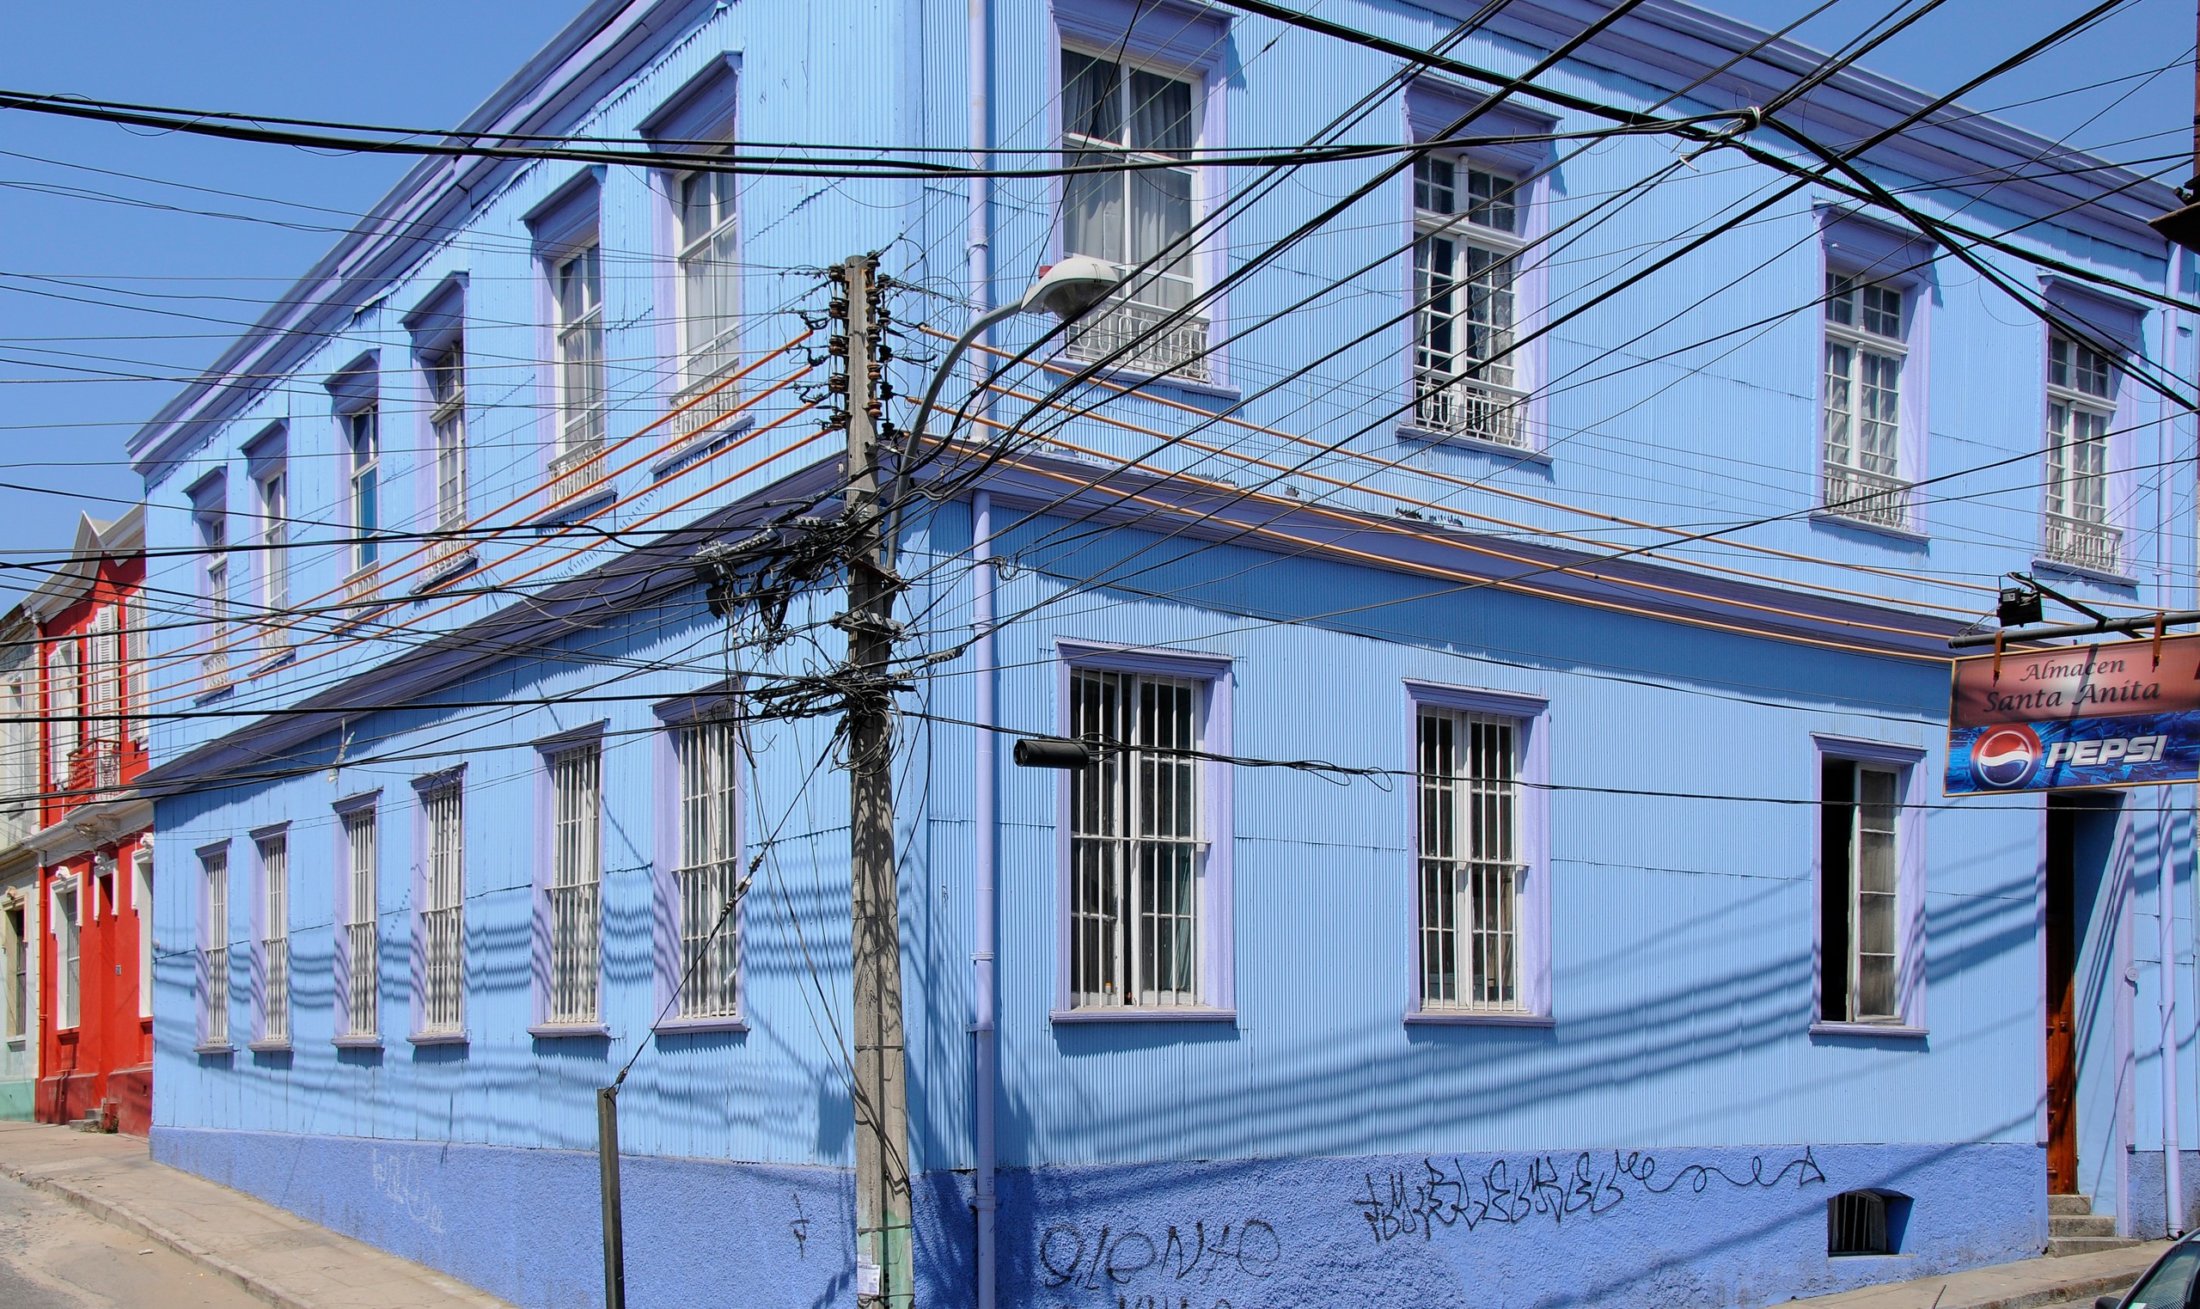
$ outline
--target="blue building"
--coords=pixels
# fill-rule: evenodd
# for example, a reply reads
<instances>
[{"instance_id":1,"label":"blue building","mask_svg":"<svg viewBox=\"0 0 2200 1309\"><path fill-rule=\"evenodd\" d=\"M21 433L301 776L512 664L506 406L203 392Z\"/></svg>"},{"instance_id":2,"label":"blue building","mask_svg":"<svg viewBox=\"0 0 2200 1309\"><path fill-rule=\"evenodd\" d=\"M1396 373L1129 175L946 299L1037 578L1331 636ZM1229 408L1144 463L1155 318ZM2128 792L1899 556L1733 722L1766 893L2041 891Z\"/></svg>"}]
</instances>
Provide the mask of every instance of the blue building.
<instances>
[{"instance_id":1,"label":"blue building","mask_svg":"<svg viewBox=\"0 0 2200 1309\"><path fill-rule=\"evenodd\" d=\"M898 480L897 837L918 1303L1001 1306L1748 1305L2038 1253L2056 1192L2140 1235L2187 1223L2197 1197L2190 788L1944 799L1950 636L1991 615L2001 574L2020 568L2112 614L2190 607L2191 439L2191 269L2145 226L2167 190L1976 115L1685 4L1340 0L1321 30L1254 6L1156 0L1014 0L821 7L780 0L597 0L462 126L512 149L428 159L139 435L155 624L157 826L154 1153L529 1306L597 1301L596 1091L621 1076L627 1283L634 1304L810 1305L854 1300L848 800L833 703L846 599L831 568L796 566L831 531L844 483L828 265L879 251L899 423L950 340L1070 255L1128 270L1123 290L1065 326L1029 313L991 330ZM1110 749L1074 773L1011 768L1002 737L1097 735Z\"/></svg>"}]
</instances>

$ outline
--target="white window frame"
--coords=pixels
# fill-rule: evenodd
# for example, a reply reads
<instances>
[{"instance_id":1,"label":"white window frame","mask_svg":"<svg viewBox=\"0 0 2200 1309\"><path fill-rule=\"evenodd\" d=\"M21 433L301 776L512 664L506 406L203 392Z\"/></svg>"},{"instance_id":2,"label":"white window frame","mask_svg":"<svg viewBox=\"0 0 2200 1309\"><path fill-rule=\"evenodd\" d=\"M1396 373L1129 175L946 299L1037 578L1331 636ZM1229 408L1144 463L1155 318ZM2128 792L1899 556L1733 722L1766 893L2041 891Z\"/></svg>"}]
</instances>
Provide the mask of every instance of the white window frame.
<instances>
[{"instance_id":1,"label":"white window frame","mask_svg":"<svg viewBox=\"0 0 2200 1309\"><path fill-rule=\"evenodd\" d=\"M345 408L338 416L343 445L348 529L353 539L349 548L350 576L356 577L372 571L379 564L381 537L384 529L383 490L379 464L381 431L379 402L371 399Z\"/></svg>"},{"instance_id":2,"label":"white window frame","mask_svg":"<svg viewBox=\"0 0 2200 1309\"><path fill-rule=\"evenodd\" d=\"M379 846L377 804L371 802L345 806L339 813L340 838L344 856L340 864L345 881L345 942L348 962L341 1041L378 1042L380 983L378 877Z\"/></svg>"},{"instance_id":3,"label":"white window frame","mask_svg":"<svg viewBox=\"0 0 2200 1309\"><path fill-rule=\"evenodd\" d=\"M1531 186L1512 171L1463 154L1436 153L1417 160L1413 172L1414 222L1414 425L1425 430L1516 449L1529 449L1528 405L1530 396L1526 352L1517 346L1528 270L1522 266L1531 198ZM1477 353L1466 346L1479 332L1491 346ZM1437 268L1439 251L1449 256L1449 272ZM1441 349L1437 336L1448 330L1450 347ZM1452 173L1448 187L1438 178L1439 169ZM1448 191L1449 204L1436 203Z\"/></svg>"},{"instance_id":4,"label":"white window frame","mask_svg":"<svg viewBox=\"0 0 2200 1309\"><path fill-rule=\"evenodd\" d=\"M561 743L545 750L548 855L544 921L548 940L549 969L543 1001L543 1027L596 1029L601 1023L602 922L601 913L601 870L602 746L597 739Z\"/></svg>"},{"instance_id":5,"label":"white window frame","mask_svg":"<svg viewBox=\"0 0 2200 1309\"><path fill-rule=\"evenodd\" d=\"M1905 467L1907 389L1917 381L1909 375L1909 339L1917 289L1899 280L1874 280L1867 274L1833 266L1826 270L1823 310L1821 470L1823 503L1826 513L1872 526L1910 530L1912 474Z\"/></svg>"},{"instance_id":6,"label":"white window frame","mask_svg":"<svg viewBox=\"0 0 2200 1309\"><path fill-rule=\"evenodd\" d=\"M1924 750L1884 743L1822 736L1816 738L1818 805L1810 813L1814 870L1812 912L1815 961L1811 1017L1813 1030L1829 1032L1863 1031L1881 1035L1923 1035L1923 989L1925 828L1921 809ZM1864 942L1860 928L1867 898L1883 900L1887 928L1876 941ZM1832 879L1839 879L1845 946L1829 941L1827 914ZM1845 810L1845 861L1836 868L1826 841L1838 810ZM1874 837L1884 852L1877 885L1865 885L1865 837ZM1866 1004L1863 983L1876 958L1887 1002L1877 1006ZM1830 788L1832 772L1849 769L1849 789L1836 795ZM1867 776L1887 780L1876 799L1864 794ZM1837 975L1842 989L1836 998L1827 980Z\"/></svg>"},{"instance_id":7,"label":"white window frame","mask_svg":"<svg viewBox=\"0 0 2200 1309\"><path fill-rule=\"evenodd\" d=\"M726 1021L740 1018L739 913L736 903L742 872L740 841L740 729L737 721L708 714L670 726L676 794L677 861L673 870L672 886L680 947L671 983L677 990L677 1018L689 1022Z\"/></svg>"},{"instance_id":8,"label":"white window frame","mask_svg":"<svg viewBox=\"0 0 2200 1309\"><path fill-rule=\"evenodd\" d=\"M141 835L133 855L132 903L137 914L138 974L138 1013L141 1018L152 1017L154 970L153 936L155 917L153 903L153 837L149 834Z\"/></svg>"},{"instance_id":9,"label":"white window frame","mask_svg":"<svg viewBox=\"0 0 2200 1309\"><path fill-rule=\"evenodd\" d=\"M89 630L86 676L87 706L86 736L95 743L105 742L118 743L123 735L119 718L123 666L121 658L118 613L112 604L95 607Z\"/></svg>"},{"instance_id":10,"label":"white window frame","mask_svg":"<svg viewBox=\"0 0 2200 1309\"><path fill-rule=\"evenodd\" d=\"M1421 1010L1523 1014L1527 1012L1525 882L1530 874L1523 797L1526 726L1518 717L1422 704L1416 715L1417 860L1419 1003Z\"/></svg>"},{"instance_id":11,"label":"white window frame","mask_svg":"<svg viewBox=\"0 0 2200 1309\"><path fill-rule=\"evenodd\" d=\"M1060 711L1064 735L1078 735L1090 728L1129 747L1105 751L1098 762L1064 772L1060 785L1057 1020L1234 1019L1231 784L1227 753L1230 666L1226 660L1189 654L1133 652L1061 641ZM1145 804L1130 780L1148 767L1177 770L1187 780L1166 806ZM1143 703L1143 687L1175 696L1169 730L1155 735L1131 706ZM1172 848L1190 857L1177 861L1176 876L1189 884L1161 885L1159 865L1151 877L1139 876L1146 854ZM1161 919L1188 920L1189 939L1173 961L1156 959ZM1174 910L1153 919L1157 931L1142 939L1138 927L1150 901L1173 900ZM1083 698L1094 690L1112 687L1118 710L1111 719L1105 707Z\"/></svg>"},{"instance_id":12,"label":"white window frame","mask_svg":"<svg viewBox=\"0 0 2200 1309\"><path fill-rule=\"evenodd\" d=\"M271 1046L286 1046L291 1038L292 983L290 970L288 840L287 830L256 836L255 843L261 874L262 955L265 973L265 990L262 999L261 1042Z\"/></svg>"},{"instance_id":13,"label":"white window frame","mask_svg":"<svg viewBox=\"0 0 2200 1309\"><path fill-rule=\"evenodd\" d=\"M434 463L435 524L439 530L456 530L464 525L467 515L468 486L466 428L465 348L463 335L454 333L422 364L430 402L429 422Z\"/></svg>"},{"instance_id":14,"label":"white window frame","mask_svg":"<svg viewBox=\"0 0 2200 1309\"><path fill-rule=\"evenodd\" d=\"M582 459L602 449L607 429L607 399L601 238L592 233L560 251L548 264L553 321L554 369L558 422L558 453L560 462Z\"/></svg>"},{"instance_id":15,"label":"white window frame","mask_svg":"<svg viewBox=\"0 0 2200 1309\"><path fill-rule=\"evenodd\" d=\"M723 171L689 170L672 175L670 188L675 239L675 276L682 396L690 395L725 378L739 368L741 338L738 187L736 175ZM692 225L691 188L703 188L707 221L699 230ZM717 300L716 310L707 315L698 310L698 282Z\"/></svg>"},{"instance_id":16,"label":"white window frame","mask_svg":"<svg viewBox=\"0 0 2200 1309\"><path fill-rule=\"evenodd\" d=\"M289 501L286 463L278 460L255 477L262 555L262 605L271 620L279 620L290 608L289 573ZM268 628L267 635L270 645L279 645L288 639L279 623Z\"/></svg>"},{"instance_id":17,"label":"white window frame","mask_svg":"<svg viewBox=\"0 0 2200 1309\"><path fill-rule=\"evenodd\" d=\"M2058 331L2049 333L2046 411L2043 554L2050 562L2111 575L2122 574L2123 534L2115 520L2111 479L2111 439L2115 432L2121 371L2114 356Z\"/></svg>"},{"instance_id":18,"label":"white window frame","mask_svg":"<svg viewBox=\"0 0 2200 1309\"><path fill-rule=\"evenodd\" d=\"M5 955L6 1023L5 1037L12 1042L26 1040L29 1032L30 978L30 933L33 920L28 901L17 896L0 903L0 936L4 936Z\"/></svg>"},{"instance_id":19,"label":"white window frame","mask_svg":"<svg viewBox=\"0 0 2200 1309\"><path fill-rule=\"evenodd\" d=\"M465 1031L465 837L463 776L450 776L419 787L424 860L420 920L423 965L420 1026L423 1036L454 1036Z\"/></svg>"},{"instance_id":20,"label":"white window frame","mask_svg":"<svg viewBox=\"0 0 2200 1309\"><path fill-rule=\"evenodd\" d=\"M1109 155L1168 168L1082 175L1064 183L1061 244L1064 255L1088 254L1126 273L1144 261L1130 257L1137 226L1132 199L1137 187L1167 173L1180 174L1188 200L1185 230L1163 238L1163 246L1199 233L1207 209L1205 172L1197 152L1205 146L1207 77L1199 70L1161 66L1119 49L1089 48L1065 41L1053 70L1062 104L1069 104L1070 60L1080 58L1115 67L1120 139L1088 135L1064 119L1061 137L1067 163L1091 163ZM1207 283L1202 238L1180 252L1175 263L1143 273L1137 282L1077 320L1064 335L1068 356L1127 372L1162 375L1199 382L1214 381L1214 357L1208 353L1212 323L1208 314L1190 311ZM1134 75L1147 76L1188 88L1189 154L1181 157L1164 150L1135 148L1130 140L1136 105L1132 102ZM1078 186L1122 186L1121 260L1105 249L1080 250L1071 242L1070 217Z\"/></svg>"},{"instance_id":21,"label":"white window frame","mask_svg":"<svg viewBox=\"0 0 2200 1309\"><path fill-rule=\"evenodd\" d=\"M149 698L150 631L146 607L140 593L133 589L125 599L126 649L128 710L130 714L130 738L139 745L148 741L151 720Z\"/></svg>"},{"instance_id":22,"label":"white window frame","mask_svg":"<svg viewBox=\"0 0 2200 1309\"><path fill-rule=\"evenodd\" d=\"M73 761L81 746L81 676L77 661L75 636L71 635L59 639L48 653L46 669L47 694L49 791L60 794L70 788Z\"/></svg>"},{"instance_id":23,"label":"white window frame","mask_svg":"<svg viewBox=\"0 0 2200 1309\"><path fill-rule=\"evenodd\" d=\"M216 504L201 508L197 515L202 555L202 577L207 635L201 661L202 693L211 694L230 685L229 648L231 642L230 583L226 505Z\"/></svg>"},{"instance_id":24,"label":"white window frame","mask_svg":"<svg viewBox=\"0 0 2200 1309\"><path fill-rule=\"evenodd\" d=\"M229 1045L230 962L229 957L229 863L226 849L214 849L200 852L203 881L201 963L204 986L202 993L202 1048L221 1048Z\"/></svg>"},{"instance_id":25,"label":"white window frame","mask_svg":"<svg viewBox=\"0 0 2200 1309\"><path fill-rule=\"evenodd\" d=\"M75 1029L81 1024L81 918L82 890L75 877L56 879L51 892L51 928L55 943L56 990L54 1011L57 1030Z\"/></svg>"}]
</instances>

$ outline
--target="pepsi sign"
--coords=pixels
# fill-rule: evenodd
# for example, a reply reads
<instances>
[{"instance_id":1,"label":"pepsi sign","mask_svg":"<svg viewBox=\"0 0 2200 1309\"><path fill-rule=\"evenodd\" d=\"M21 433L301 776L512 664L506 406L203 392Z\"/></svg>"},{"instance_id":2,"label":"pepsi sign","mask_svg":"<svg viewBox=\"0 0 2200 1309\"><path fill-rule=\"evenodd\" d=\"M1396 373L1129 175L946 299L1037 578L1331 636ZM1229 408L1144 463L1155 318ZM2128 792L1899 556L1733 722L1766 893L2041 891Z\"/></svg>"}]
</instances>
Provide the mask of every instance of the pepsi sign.
<instances>
[{"instance_id":1,"label":"pepsi sign","mask_svg":"<svg viewBox=\"0 0 2200 1309\"><path fill-rule=\"evenodd\" d=\"M1945 789L1948 794L2004 793L2188 782L2200 776L2200 636L2154 642L2132 641L1963 659L1956 661Z\"/></svg>"}]
</instances>

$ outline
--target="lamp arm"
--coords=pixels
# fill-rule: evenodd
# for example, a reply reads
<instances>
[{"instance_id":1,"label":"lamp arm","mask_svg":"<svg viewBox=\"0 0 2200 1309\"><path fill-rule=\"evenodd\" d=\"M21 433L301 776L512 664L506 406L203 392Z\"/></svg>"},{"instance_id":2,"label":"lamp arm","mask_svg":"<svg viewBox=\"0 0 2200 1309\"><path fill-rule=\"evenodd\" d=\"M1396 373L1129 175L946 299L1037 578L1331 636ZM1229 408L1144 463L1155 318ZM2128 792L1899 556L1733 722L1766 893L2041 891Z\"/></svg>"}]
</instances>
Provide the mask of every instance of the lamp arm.
<instances>
[{"instance_id":1,"label":"lamp arm","mask_svg":"<svg viewBox=\"0 0 2200 1309\"><path fill-rule=\"evenodd\" d=\"M1024 311L1024 303L1020 300L989 312L975 320L951 346L937 367L924 395L910 430L912 440L922 438L944 384L965 350L987 329Z\"/></svg>"}]
</instances>

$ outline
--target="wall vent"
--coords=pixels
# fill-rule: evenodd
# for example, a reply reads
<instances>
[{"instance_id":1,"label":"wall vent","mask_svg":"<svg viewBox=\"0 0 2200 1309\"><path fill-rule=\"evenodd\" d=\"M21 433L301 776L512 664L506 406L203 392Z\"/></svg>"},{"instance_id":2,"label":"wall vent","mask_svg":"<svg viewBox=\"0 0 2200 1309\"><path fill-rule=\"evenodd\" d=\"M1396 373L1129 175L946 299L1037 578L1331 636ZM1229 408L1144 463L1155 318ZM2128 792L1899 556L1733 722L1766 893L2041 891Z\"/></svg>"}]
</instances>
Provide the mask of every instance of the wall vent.
<instances>
[{"instance_id":1,"label":"wall vent","mask_svg":"<svg viewBox=\"0 0 2200 1309\"><path fill-rule=\"evenodd\" d=\"M1832 1197L1827 1203L1827 1251L1830 1256L1885 1255L1899 1253L1911 1201L1909 1197L1894 1192L1868 1189L1846 1192Z\"/></svg>"}]
</instances>

